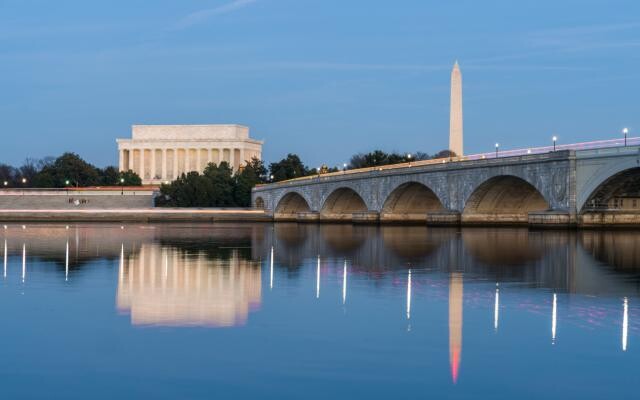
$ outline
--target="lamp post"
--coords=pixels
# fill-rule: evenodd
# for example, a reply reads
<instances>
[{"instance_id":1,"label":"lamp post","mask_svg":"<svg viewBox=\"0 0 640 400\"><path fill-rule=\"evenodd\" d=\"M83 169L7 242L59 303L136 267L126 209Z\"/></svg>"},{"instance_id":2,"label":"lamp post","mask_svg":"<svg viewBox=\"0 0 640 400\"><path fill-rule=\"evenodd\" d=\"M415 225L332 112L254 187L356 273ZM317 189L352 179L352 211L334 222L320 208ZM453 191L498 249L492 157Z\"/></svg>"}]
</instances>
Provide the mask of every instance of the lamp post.
<instances>
[{"instance_id":1,"label":"lamp post","mask_svg":"<svg viewBox=\"0 0 640 400\"><path fill-rule=\"evenodd\" d=\"M21 180L21 181L24 186L27 182L27 179L23 177Z\"/></svg>"},{"instance_id":2,"label":"lamp post","mask_svg":"<svg viewBox=\"0 0 640 400\"><path fill-rule=\"evenodd\" d=\"M499 143L495 143L495 157L498 158L499 147Z\"/></svg>"},{"instance_id":3,"label":"lamp post","mask_svg":"<svg viewBox=\"0 0 640 400\"><path fill-rule=\"evenodd\" d=\"M124 178L120 178L121 191L121 195L123 195L123 187L125 180Z\"/></svg>"},{"instance_id":4,"label":"lamp post","mask_svg":"<svg viewBox=\"0 0 640 400\"><path fill-rule=\"evenodd\" d=\"M347 168L347 163L343 163L343 172L345 172Z\"/></svg>"},{"instance_id":5,"label":"lamp post","mask_svg":"<svg viewBox=\"0 0 640 400\"><path fill-rule=\"evenodd\" d=\"M553 150L555 153L556 149L556 146L557 136L553 136L552 138L553 144Z\"/></svg>"},{"instance_id":6,"label":"lamp post","mask_svg":"<svg viewBox=\"0 0 640 400\"><path fill-rule=\"evenodd\" d=\"M627 142L628 128L624 127L622 131L624 136L624 144L625 148L627 146Z\"/></svg>"},{"instance_id":7,"label":"lamp post","mask_svg":"<svg viewBox=\"0 0 640 400\"><path fill-rule=\"evenodd\" d=\"M4 181L3 183L4 187L7 187L8 185L8 181Z\"/></svg>"},{"instance_id":8,"label":"lamp post","mask_svg":"<svg viewBox=\"0 0 640 400\"><path fill-rule=\"evenodd\" d=\"M409 165L410 167L411 165L411 163L412 155L413 154L409 153L408 152L407 157Z\"/></svg>"}]
</instances>

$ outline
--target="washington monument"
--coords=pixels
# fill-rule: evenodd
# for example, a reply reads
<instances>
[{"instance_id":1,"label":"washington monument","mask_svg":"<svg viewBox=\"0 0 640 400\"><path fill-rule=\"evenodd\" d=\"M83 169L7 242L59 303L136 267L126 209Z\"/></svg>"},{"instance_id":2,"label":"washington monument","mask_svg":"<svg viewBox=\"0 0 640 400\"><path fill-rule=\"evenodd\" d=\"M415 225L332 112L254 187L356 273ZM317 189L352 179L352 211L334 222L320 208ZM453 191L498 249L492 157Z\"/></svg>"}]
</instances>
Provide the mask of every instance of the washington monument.
<instances>
[{"instance_id":1,"label":"washington monument","mask_svg":"<svg viewBox=\"0 0 640 400\"><path fill-rule=\"evenodd\" d=\"M451 73L451 88L450 111L450 129L449 150L453 151L458 156L463 156L463 123L462 100L462 78L458 63L456 60Z\"/></svg>"}]
</instances>

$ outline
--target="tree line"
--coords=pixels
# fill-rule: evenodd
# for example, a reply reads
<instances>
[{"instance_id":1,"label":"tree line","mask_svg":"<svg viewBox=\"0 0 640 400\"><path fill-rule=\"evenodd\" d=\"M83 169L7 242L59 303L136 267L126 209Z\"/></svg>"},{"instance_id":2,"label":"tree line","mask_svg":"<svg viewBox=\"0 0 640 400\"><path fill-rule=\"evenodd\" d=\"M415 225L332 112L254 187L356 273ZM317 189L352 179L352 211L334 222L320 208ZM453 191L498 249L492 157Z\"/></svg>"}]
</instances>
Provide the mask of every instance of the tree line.
<instances>
[{"instance_id":1,"label":"tree line","mask_svg":"<svg viewBox=\"0 0 640 400\"><path fill-rule=\"evenodd\" d=\"M448 150L441 151L432 156L419 152L411 154L389 153L378 150L367 153L354 154L347 165L332 167L324 165L319 168L310 168L295 154L289 154L279 161L270 163L268 169L261 160L254 158L243 165L235 173L226 161L219 164L209 163L202 173L195 171L181 174L177 179L160 187L160 194L156 199L156 206L173 207L251 207L251 189L258 184L273 182L348 169L372 167L435 158L452 157L456 155ZM99 168L87 162L75 153L67 152L57 158L49 157L39 160L27 159L22 166L16 168L6 164L0 164L0 185L8 187L61 188L67 187L108 186L122 185L129 186L138 186L142 184L141 178L133 171L120 172L113 166Z\"/></svg>"},{"instance_id":2,"label":"tree line","mask_svg":"<svg viewBox=\"0 0 640 400\"><path fill-rule=\"evenodd\" d=\"M312 175L329 172L336 172L342 169L352 169L372 167L396 164L431 159L455 157L455 153L449 150L443 150L433 155L421 152L411 153L400 153L394 152L388 153L381 150L375 150L368 153L358 153L352 156L348 164L341 166L332 167L322 166L319 172L317 168L310 168L306 166L296 154L289 154L283 160L269 164L269 181L275 182Z\"/></svg>"},{"instance_id":3,"label":"tree line","mask_svg":"<svg viewBox=\"0 0 640 400\"><path fill-rule=\"evenodd\" d=\"M263 162L256 158L246 162L235 173L226 161L219 164L209 163L202 173L195 171L181 174L177 179L170 183L161 185L160 194L156 199L156 205L163 207L251 207L251 189L258 184L273 182L331 172L338 172L341 167L330 167L310 168L295 154L288 154L285 158L269 164L268 169ZM453 152L447 150L439 152L432 156L419 152L412 154L387 153L379 150L368 153L360 153L351 157L350 164L341 168L361 168L387 165L412 161L456 156Z\"/></svg>"},{"instance_id":4,"label":"tree line","mask_svg":"<svg viewBox=\"0 0 640 400\"><path fill-rule=\"evenodd\" d=\"M134 171L119 172L118 167L110 166L103 168L99 168L87 162L75 153L67 152L56 158L48 157L41 159L28 159L19 167L15 167L5 164L0 164L0 186L5 187L51 188L99 186L112 186L116 185L137 186L142 184L140 177Z\"/></svg>"}]
</instances>

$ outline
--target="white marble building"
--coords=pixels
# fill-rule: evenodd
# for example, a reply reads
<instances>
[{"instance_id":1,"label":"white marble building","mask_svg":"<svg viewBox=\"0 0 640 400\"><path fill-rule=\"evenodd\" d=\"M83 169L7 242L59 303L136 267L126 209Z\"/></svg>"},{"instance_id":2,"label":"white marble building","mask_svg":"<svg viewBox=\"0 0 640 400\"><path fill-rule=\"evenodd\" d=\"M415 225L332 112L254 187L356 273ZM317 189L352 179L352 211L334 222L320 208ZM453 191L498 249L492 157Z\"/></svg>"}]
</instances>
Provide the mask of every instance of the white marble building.
<instances>
[{"instance_id":1,"label":"white marble building","mask_svg":"<svg viewBox=\"0 0 640 400\"><path fill-rule=\"evenodd\" d=\"M263 142L249 137L249 128L245 126L232 124L233 125L132 125L132 139L117 139L119 154L119 171L134 170L142 179L144 184L155 184L173 180L181 174L192 171L202 172L208 163L212 162L218 164L224 160L235 170L254 157L261 158L262 146Z\"/></svg>"}]
</instances>

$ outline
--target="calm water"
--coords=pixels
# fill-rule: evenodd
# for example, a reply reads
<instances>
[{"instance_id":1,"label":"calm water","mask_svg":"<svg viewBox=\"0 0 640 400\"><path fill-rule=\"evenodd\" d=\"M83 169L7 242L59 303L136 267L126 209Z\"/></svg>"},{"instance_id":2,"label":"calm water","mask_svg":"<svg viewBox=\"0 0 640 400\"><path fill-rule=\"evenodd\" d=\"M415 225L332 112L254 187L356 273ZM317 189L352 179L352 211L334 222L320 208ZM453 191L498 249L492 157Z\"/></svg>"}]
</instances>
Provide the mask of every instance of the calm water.
<instances>
[{"instance_id":1,"label":"calm water","mask_svg":"<svg viewBox=\"0 0 640 400\"><path fill-rule=\"evenodd\" d=\"M418 227L366 227L281 224L232 225L11 225L5 228L0 242L4 255L0 299L0 372L3 398L298 398L635 398L640 351L640 233L592 231L575 232L516 229L438 229Z\"/></svg>"}]
</instances>

